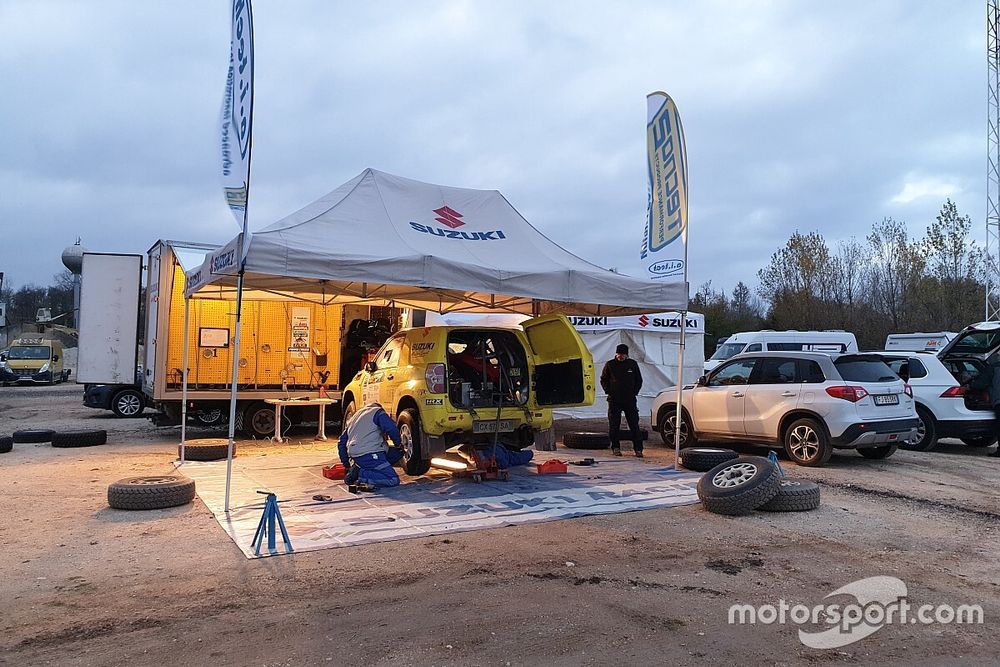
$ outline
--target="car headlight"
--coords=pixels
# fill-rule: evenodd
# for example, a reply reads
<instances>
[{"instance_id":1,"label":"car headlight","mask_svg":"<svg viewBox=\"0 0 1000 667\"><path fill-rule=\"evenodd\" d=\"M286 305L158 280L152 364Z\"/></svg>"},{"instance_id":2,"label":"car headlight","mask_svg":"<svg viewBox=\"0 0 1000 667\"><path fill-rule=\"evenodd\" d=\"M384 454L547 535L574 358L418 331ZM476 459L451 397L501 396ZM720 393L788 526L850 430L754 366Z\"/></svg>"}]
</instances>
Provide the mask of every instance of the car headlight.
<instances>
[{"instance_id":1,"label":"car headlight","mask_svg":"<svg viewBox=\"0 0 1000 667\"><path fill-rule=\"evenodd\" d=\"M48 371L49 369L49 363L46 363L39 369L39 373L44 373Z\"/></svg>"}]
</instances>

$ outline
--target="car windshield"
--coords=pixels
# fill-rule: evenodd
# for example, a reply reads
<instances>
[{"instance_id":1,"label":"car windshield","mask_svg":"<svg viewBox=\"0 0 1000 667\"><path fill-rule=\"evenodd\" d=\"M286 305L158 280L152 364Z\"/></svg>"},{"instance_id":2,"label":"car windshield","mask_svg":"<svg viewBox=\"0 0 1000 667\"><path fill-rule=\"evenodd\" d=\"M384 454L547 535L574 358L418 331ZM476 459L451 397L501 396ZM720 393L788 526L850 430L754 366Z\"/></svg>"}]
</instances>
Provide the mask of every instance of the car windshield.
<instances>
[{"instance_id":1,"label":"car windshield","mask_svg":"<svg viewBox=\"0 0 1000 667\"><path fill-rule=\"evenodd\" d=\"M898 376L880 359L876 357L850 356L843 356L834 360L834 364L843 380L850 382L884 382L899 381Z\"/></svg>"},{"instance_id":2,"label":"car windshield","mask_svg":"<svg viewBox=\"0 0 1000 667\"><path fill-rule=\"evenodd\" d=\"M49 359L50 348L43 346L15 346L10 348L7 354L9 360L38 360Z\"/></svg>"},{"instance_id":3,"label":"car windshield","mask_svg":"<svg viewBox=\"0 0 1000 667\"><path fill-rule=\"evenodd\" d=\"M962 353L985 354L1000 346L1000 330L992 331L974 331L964 335L954 344L950 351L952 353Z\"/></svg>"},{"instance_id":4,"label":"car windshield","mask_svg":"<svg viewBox=\"0 0 1000 667\"><path fill-rule=\"evenodd\" d=\"M744 349L745 345L744 343L725 343L718 348L712 356L711 359L716 360L726 360L740 353Z\"/></svg>"}]
</instances>

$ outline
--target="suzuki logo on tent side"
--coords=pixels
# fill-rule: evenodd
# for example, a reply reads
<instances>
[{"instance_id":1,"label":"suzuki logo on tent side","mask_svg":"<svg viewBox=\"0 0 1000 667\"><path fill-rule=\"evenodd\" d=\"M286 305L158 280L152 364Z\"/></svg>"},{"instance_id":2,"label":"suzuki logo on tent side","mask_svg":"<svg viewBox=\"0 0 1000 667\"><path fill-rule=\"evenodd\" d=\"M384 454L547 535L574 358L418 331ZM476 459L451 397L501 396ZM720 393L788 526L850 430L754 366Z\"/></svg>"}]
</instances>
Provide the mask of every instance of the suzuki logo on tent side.
<instances>
[{"instance_id":1,"label":"suzuki logo on tent side","mask_svg":"<svg viewBox=\"0 0 1000 667\"><path fill-rule=\"evenodd\" d=\"M432 210L433 212L439 215L435 220L453 229L463 226L467 223L461 220L463 215L447 206Z\"/></svg>"},{"instance_id":2,"label":"suzuki logo on tent side","mask_svg":"<svg viewBox=\"0 0 1000 667\"><path fill-rule=\"evenodd\" d=\"M650 321L648 317L645 315L643 315L639 317L638 322L642 327L647 327Z\"/></svg>"}]
</instances>

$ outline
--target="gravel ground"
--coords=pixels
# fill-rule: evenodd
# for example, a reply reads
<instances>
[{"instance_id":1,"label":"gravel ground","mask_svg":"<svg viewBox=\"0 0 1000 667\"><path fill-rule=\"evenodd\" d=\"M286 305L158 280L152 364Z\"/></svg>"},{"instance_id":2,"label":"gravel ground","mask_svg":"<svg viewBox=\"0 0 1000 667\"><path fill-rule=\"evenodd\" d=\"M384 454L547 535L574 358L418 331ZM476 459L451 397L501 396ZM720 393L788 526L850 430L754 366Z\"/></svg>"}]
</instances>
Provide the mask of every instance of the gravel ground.
<instances>
[{"instance_id":1,"label":"gravel ground","mask_svg":"<svg viewBox=\"0 0 1000 667\"><path fill-rule=\"evenodd\" d=\"M694 506L579 519L246 561L201 502L168 510L134 513L111 510L106 504L106 485L127 475L170 472L178 429L154 429L145 419L120 420L82 406L79 386L0 388L0 435L21 428L106 428L110 434L107 446L74 450L20 444L0 458L0 539L6 559L0 575L3 604L0 664L135 665L512 664L568 665L587 664L997 664L995 629L1000 613L1000 510L997 492L1000 461L957 443L928 454L901 452L885 461L868 461L854 454L838 454L821 470L784 465L789 474L818 481L823 489L823 506L814 512L732 518L709 514ZM985 625L888 625L863 640L836 649L818 650L802 645L795 625L729 625L727 611L733 603L815 605L839 586L881 574L904 580L911 604L979 604L985 611ZM301 444L240 443L241 457L315 446L303 427ZM654 434L647 450L650 464L670 464L673 457ZM561 424L560 428L602 428L594 422Z\"/></svg>"}]
</instances>

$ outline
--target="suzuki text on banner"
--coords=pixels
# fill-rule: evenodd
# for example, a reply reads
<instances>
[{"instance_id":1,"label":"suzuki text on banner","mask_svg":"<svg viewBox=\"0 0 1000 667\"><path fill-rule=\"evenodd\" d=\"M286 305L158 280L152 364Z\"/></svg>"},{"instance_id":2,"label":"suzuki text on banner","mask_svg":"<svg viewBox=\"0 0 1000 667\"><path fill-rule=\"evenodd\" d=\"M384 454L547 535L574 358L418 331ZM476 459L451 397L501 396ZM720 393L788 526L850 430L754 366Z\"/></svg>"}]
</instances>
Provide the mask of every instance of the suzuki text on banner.
<instances>
[{"instance_id":1,"label":"suzuki text on banner","mask_svg":"<svg viewBox=\"0 0 1000 667\"><path fill-rule=\"evenodd\" d=\"M687 187L688 183L686 149L680 118L675 103L666 93L656 92L647 96L647 149L649 189L647 219L640 253L641 275L651 279L667 282L680 282L685 280L687 231Z\"/></svg>"}]
</instances>

